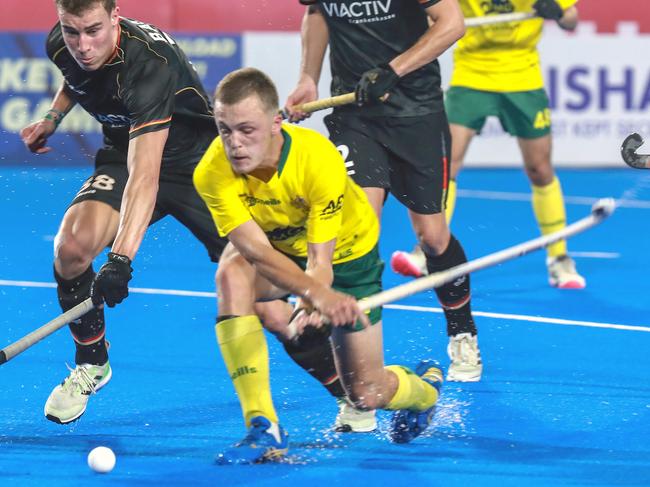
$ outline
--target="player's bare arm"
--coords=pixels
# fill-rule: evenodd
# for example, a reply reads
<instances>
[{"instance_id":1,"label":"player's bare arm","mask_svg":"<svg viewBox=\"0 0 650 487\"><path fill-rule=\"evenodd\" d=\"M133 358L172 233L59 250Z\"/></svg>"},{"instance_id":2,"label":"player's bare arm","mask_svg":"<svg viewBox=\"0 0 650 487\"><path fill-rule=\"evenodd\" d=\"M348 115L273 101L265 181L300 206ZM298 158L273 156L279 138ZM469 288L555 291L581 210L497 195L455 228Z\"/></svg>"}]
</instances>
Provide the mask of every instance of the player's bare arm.
<instances>
[{"instance_id":1,"label":"player's bare arm","mask_svg":"<svg viewBox=\"0 0 650 487\"><path fill-rule=\"evenodd\" d=\"M558 20L558 24L562 29L566 30L571 31L575 29L578 23L579 19L578 9L574 5L564 11L563 16Z\"/></svg>"},{"instance_id":2,"label":"player's bare arm","mask_svg":"<svg viewBox=\"0 0 650 487\"><path fill-rule=\"evenodd\" d=\"M457 0L442 0L433 6L426 8L426 12L430 19L430 26L418 40L415 44L388 62L379 65L363 74L355 89L355 96L357 104L361 106L387 100L390 95L390 91L399 83L402 77L419 69L435 60L465 34L465 27L463 14Z\"/></svg>"},{"instance_id":3,"label":"player's bare arm","mask_svg":"<svg viewBox=\"0 0 650 487\"><path fill-rule=\"evenodd\" d=\"M273 248L261 228L254 221L249 220L236 228L228 234L228 238L245 259L253 265L260 274L276 286L300 297L310 306L320 311L323 315L327 316L333 326L343 326L354 322L360 317L366 318L359 308L355 299L348 295L334 291L326 284L305 273L292 261L284 255Z\"/></svg>"},{"instance_id":4,"label":"player's bare arm","mask_svg":"<svg viewBox=\"0 0 650 487\"><path fill-rule=\"evenodd\" d=\"M318 83L320 79L323 61L329 39L328 29L324 18L320 11L315 5L307 7L302 23L301 32L302 46L300 76L296 88L290 93L285 104L290 121L295 122L307 118L309 114L302 112L291 112L290 107L295 105L312 101L318 98Z\"/></svg>"},{"instance_id":5,"label":"player's bare arm","mask_svg":"<svg viewBox=\"0 0 650 487\"><path fill-rule=\"evenodd\" d=\"M67 113L74 107L75 103L66 93L62 84L53 98L50 109L46 113L43 118L27 126L21 130L20 135L27 148L32 152L38 154L48 153L52 148L46 146L48 138L53 134Z\"/></svg>"},{"instance_id":6,"label":"player's bare arm","mask_svg":"<svg viewBox=\"0 0 650 487\"><path fill-rule=\"evenodd\" d=\"M112 248L112 252L133 259L141 243L152 216L156 201L161 162L164 148L168 136L169 128L152 132L146 133L130 140L128 151L128 160L129 178L123 195L118 232Z\"/></svg>"},{"instance_id":7,"label":"player's bare arm","mask_svg":"<svg viewBox=\"0 0 650 487\"><path fill-rule=\"evenodd\" d=\"M420 39L410 48L392 60L389 64L396 74L401 77L416 70L437 58L465 34L464 17L457 0L441 0L440 2L426 9L427 13L432 21L430 27Z\"/></svg>"},{"instance_id":8,"label":"player's bare arm","mask_svg":"<svg viewBox=\"0 0 650 487\"><path fill-rule=\"evenodd\" d=\"M333 270L332 265L333 255L337 241L334 239L328 242L315 244L316 243L308 243L308 255L305 273L327 286L331 286L333 279ZM323 323L320 315L317 311L312 313L309 305L300 298L296 302L294 310L294 316L298 331L308 325L319 326ZM298 313L301 309L305 310L305 313Z\"/></svg>"},{"instance_id":9,"label":"player's bare arm","mask_svg":"<svg viewBox=\"0 0 650 487\"><path fill-rule=\"evenodd\" d=\"M556 0L536 0L532 7L538 16L548 20L555 20L562 29L567 30L573 30L577 26L578 20L578 12L575 6L570 7L565 10L562 8Z\"/></svg>"}]
</instances>

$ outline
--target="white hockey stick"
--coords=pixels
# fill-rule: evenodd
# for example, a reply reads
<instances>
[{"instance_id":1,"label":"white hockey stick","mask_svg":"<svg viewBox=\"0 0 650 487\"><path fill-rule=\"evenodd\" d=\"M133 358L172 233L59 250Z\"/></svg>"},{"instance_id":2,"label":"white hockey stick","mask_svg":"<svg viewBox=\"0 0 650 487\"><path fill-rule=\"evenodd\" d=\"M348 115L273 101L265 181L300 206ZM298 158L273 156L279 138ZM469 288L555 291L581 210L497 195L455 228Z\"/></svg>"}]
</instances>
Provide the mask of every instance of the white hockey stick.
<instances>
[{"instance_id":1,"label":"white hockey stick","mask_svg":"<svg viewBox=\"0 0 650 487\"><path fill-rule=\"evenodd\" d=\"M537 17L536 13L532 12L515 12L513 13L473 17L465 19L465 27L474 27L509 22L527 20Z\"/></svg>"},{"instance_id":2,"label":"white hockey stick","mask_svg":"<svg viewBox=\"0 0 650 487\"><path fill-rule=\"evenodd\" d=\"M460 277L527 254L533 251L544 248L551 244L578 234L598 224L614 212L616 205L612 198L599 199L593 206L590 215L558 231L522 243L488 255L465 263L447 270L426 276L381 292L359 301L359 307L364 312L426 290L439 287ZM296 337L296 327L294 323L289 323L289 337Z\"/></svg>"},{"instance_id":3,"label":"white hockey stick","mask_svg":"<svg viewBox=\"0 0 650 487\"><path fill-rule=\"evenodd\" d=\"M91 297L86 300L58 316L49 322L20 339L4 348L0 352L0 365L5 363L17 355L29 348L36 343L50 335L67 324L78 319L94 308Z\"/></svg>"}]
</instances>

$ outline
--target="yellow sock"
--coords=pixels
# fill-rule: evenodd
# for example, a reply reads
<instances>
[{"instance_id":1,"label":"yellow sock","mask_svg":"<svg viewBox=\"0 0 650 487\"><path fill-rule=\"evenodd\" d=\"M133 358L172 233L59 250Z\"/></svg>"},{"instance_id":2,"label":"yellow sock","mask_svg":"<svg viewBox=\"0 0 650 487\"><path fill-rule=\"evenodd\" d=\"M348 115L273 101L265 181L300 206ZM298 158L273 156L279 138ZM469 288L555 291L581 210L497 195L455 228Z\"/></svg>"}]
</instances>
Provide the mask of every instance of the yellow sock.
<instances>
[{"instance_id":1,"label":"yellow sock","mask_svg":"<svg viewBox=\"0 0 650 487\"><path fill-rule=\"evenodd\" d=\"M251 419L256 416L263 416L273 422L277 423L278 419L272 400L270 386L268 348L261 323L257 315L249 315L224 320L218 323L215 328L218 342L224 362L233 383L240 402L247 428Z\"/></svg>"},{"instance_id":2,"label":"yellow sock","mask_svg":"<svg viewBox=\"0 0 650 487\"><path fill-rule=\"evenodd\" d=\"M456 193L457 185L456 180L450 179L448 185L446 202L445 213L446 220L448 225L451 223L452 217L454 212L456 200Z\"/></svg>"},{"instance_id":3,"label":"yellow sock","mask_svg":"<svg viewBox=\"0 0 650 487\"><path fill-rule=\"evenodd\" d=\"M566 225L566 216L562 190L559 181L556 176L549 185L540 187L532 185L533 196L532 199L533 208L538 225L542 234L545 235L563 229ZM549 257L555 257L567 254L567 247L565 239L550 245L547 249L547 253Z\"/></svg>"},{"instance_id":4,"label":"yellow sock","mask_svg":"<svg viewBox=\"0 0 650 487\"><path fill-rule=\"evenodd\" d=\"M395 410L407 409L415 411L423 411L436 404L439 395L437 390L430 384L423 380L408 368L401 366L392 365L384 368L396 374L398 381L398 387L396 392L384 409Z\"/></svg>"}]
</instances>

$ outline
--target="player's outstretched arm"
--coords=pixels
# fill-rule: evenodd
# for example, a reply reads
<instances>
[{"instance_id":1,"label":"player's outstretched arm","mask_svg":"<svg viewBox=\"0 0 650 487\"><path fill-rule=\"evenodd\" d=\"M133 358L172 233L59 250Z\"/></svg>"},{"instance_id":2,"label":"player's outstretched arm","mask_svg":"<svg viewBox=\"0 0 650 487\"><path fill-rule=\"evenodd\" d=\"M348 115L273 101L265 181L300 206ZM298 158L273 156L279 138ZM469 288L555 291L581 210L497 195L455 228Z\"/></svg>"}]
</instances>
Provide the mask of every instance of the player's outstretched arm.
<instances>
[{"instance_id":1,"label":"player's outstretched arm","mask_svg":"<svg viewBox=\"0 0 650 487\"><path fill-rule=\"evenodd\" d=\"M228 238L243 257L254 266L259 273L274 285L291 293L301 298L310 306L316 309L326 316L333 326L342 326L354 322L358 319L364 319L367 324L367 318L359 308L355 299L351 296L334 291L327 285L318 281L304 272L292 261L287 257L273 248L261 228L254 221L250 220L237 227L228 234Z\"/></svg>"},{"instance_id":2,"label":"player's outstretched arm","mask_svg":"<svg viewBox=\"0 0 650 487\"><path fill-rule=\"evenodd\" d=\"M27 126L20 131L21 138L28 149L32 152L38 154L42 154L51 151L51 147L46 146L48 138L54 133L65 116L73 107L75 103L66 93L62 84L54 97L50 108L46 113L43 118Z\"/></svg>"},{"instance_id":3,"label":"player's outstretched arm","mask_svg":"<svg viewBox=\"0 0 650 487\"><path fill-rule=\"evenodd\" d=\"M328 29L324 17L315 5L307 7L302 23L301 32L301 44L302 48L300 74L299 80L295 88L289 95L285 103L285 109L290 121L295 122L308 118L308 113L291 110L293 106L313 101L318 98L318 84L321 74L322 66L329 39Z\"/></svg>"},{"instance_id":4,"label":"player's outstretched arm","mask_svg":"<svg viewBox=\"0 0 650 487\"><path fill-rule=\"evenodd\" d=\"M122 199L118 232L107 261L99 270L92 285L91 295L96 306L105 301L110 308L119 303L128 296L128 283L131 278L132 270L131 263L141 243L152 216L156 201L163 150L168 136L169 128L139 135L129 141L128 162L129 176Z\"/></svg>"},{"instance_id":5,"label":"player's outstretched arm","mask_svg":"<svg viewBox=\"0 0 650 487\"><path fill-rule=\"evenodd\" d=\"M133 259L141 243L152 216L156 201L163 150L167 140L169 128L156 131L145 133L130 140L128 151L128 163L129 176L122 199L118 232L111 251Z\"/></svg>"}]
</instances>

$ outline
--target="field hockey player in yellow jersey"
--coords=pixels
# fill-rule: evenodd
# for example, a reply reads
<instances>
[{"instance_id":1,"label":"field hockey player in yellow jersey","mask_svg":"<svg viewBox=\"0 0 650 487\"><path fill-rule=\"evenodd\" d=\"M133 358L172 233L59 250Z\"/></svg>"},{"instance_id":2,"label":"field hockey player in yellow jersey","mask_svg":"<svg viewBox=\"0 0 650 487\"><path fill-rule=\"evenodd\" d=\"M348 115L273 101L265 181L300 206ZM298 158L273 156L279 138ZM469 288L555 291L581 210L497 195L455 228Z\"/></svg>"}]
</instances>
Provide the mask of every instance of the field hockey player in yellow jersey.
<instances>
[{"instance_id":1,"label":"field hockey player in yellow jersey","mask_svg":"<svg viewBox=\"0 0 650 487\"><path fill-rule=\"evenodd\" d=\"M442 370L432 362L421 362L414 372L402 366L383 366L381 309L375 309L364 315L356 301L380 291L383 265L378 253L379 224L363 190L348 177L343 159L333 144L315 131L282 122L276 88L268 77L256 69L246 68L232 72L221 81L215 93L215 117L220 134L207 151L194 174L195 187L208 206L220 234L231 241L224 251L217 274L219 315L215 329L223 358L238 395L248 432L244 439L218 456L218 463L254 463L281 457L288 449L287 435L279 423L270 393L268 353L262 323L254 311L255 302L283 297L290 293L298 297L293 320L299 330L322 325L325 316L331 327L332 346L348 397L358 408L395 410L389 435L394 442L408 442L422 432L430 422L442 382Z\"/></svg>"},{"instance_id":2,"label":"field hockey player in yellow jersey","mask_svg":"<svg viewBox=\"0 0 650 487\"><path fill-rule=\"evenodd\" d=\"M537 45L541 37L544 19L555 20L562 29L571 30L577 25L578 15L574 0L458 0L466 18L509 13L535 11L540 18L468 28L454 51L454 67L450 84L445 100L452 135L451 178L446 210L447 220L451 221L456 195L456 178L461 168L466 151L473 137L481 131L488 116L497 116L504 130L517 138L527 174L531 183L533 210L542 235L565 228L566 220L562 190L551 163L551 123L548 97L545 92ZM548 247L547 264L550 285L560 288L585 288L585 280L576 270L574 262L567 254L566 241L560 241ZM391 263L393 269L402 274L419 276L427 273L422 252L418 249L412 253L396 252Z\"/></svg>"}]
</instances>

